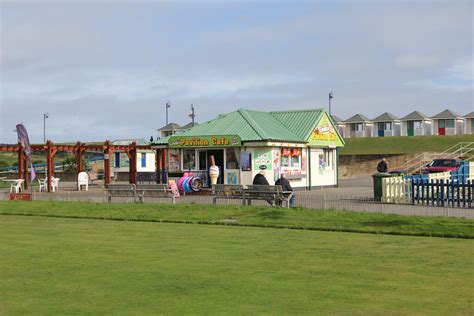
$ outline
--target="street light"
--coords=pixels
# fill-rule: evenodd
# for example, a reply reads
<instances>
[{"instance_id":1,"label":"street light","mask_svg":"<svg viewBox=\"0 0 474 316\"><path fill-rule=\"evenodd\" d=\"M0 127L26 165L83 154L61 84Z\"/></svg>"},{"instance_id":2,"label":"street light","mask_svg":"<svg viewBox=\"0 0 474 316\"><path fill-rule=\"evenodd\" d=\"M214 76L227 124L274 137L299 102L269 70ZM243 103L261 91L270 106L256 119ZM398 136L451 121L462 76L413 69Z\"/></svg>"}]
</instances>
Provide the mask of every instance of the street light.
<instances>
[{"instance_id":1,"label":"street light","mask_svg":"<svg viewBox=\"0 0 474 316\"><path fill-rule=\"evenodd\" d=\"M44 133L43 132L44 136L44 143L46 143L46 119L49 118L49 114L46 112L43 117L44 119L44 126L43 131Z\"/></svg>"},{"instance_id":2,"label":"street light","mask_svg":"<svg viewBox=\"0 0 474 316\"><path fill-rule=\"evenodd\" d=\"M171 106L170 102L168 101L166 104L166 125L168 125L168 110Z\"/></svg>"},{"instance_id":3,"label":"street light","mask_svg":"<svg viewBox=\"0 0 474 316\"><path fill-rule=\"evenodd\" d=\"M333 93L332 90L329 94L329 115L331 115L331 99L333 99Z\"/></svg>"}]
</instances>

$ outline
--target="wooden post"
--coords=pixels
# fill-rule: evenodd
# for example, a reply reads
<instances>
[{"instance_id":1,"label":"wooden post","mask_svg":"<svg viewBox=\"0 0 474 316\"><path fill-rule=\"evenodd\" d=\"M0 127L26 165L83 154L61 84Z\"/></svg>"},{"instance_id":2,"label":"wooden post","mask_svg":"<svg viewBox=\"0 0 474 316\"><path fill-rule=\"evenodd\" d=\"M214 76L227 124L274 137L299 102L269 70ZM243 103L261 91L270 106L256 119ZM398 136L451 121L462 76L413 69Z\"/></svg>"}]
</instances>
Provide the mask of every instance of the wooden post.
<instances>
[{"instance_id":1,"label":"wooden post","mask_svg":"<svg viewBox=\"0 0 474 316\"><path fill-rule=\"evenodd\" d=\"M18 170L18 178L20 179L24 179L24 150L21 144L22 143L18 143L17 151L18 157L18 166L17 164Z\"/></svg>"},{"instance_id":2,"label":"wooden post","mask_svg":"<svg viewBox=\"0 0 474 316\"><path fill-rule=\"evenodd\" d=\"M110 142L111 141L107 140L104 145L104 184L106 188L110 182L110 159L111 157Z\"/></svg>"},{"instance_id":3,"label":"wooden post","mask_svg":"<svg viewBox=\"0 0 474 316\"><path fill-rule=\"evenodd\" d=\"M157 184L161 183L161 161L160 150L158 149L156 149L155 154L155 166L156 178L156 182Z\"/></svg>"},{"instance_id":4,"label":"wooden post","mask_svg":"<svg viewBox=\"0 0 474 316\"><path fill-rule=\"evenodd\" d=\"M48 192L52 192L52 180L54 172L54 157L57 151L57 150L53 144L49 139L46 143L47 151L47 184Z\"/></svg>"},{"instance_id":5,"label":"wooden post","mask_svg":"<svg viewBox=\"0 0 474 316\"><path fill-rule=\"evenodd\" d=\"M132 184L136 184L137 170L137 157L136 142L132 142L127 151L127 154L129 158L129 183Z\"/></svg>"},{"instance_id":6,"label":"wooden post","mask_svg":"<svg viewBox=\"0 0 474 316\"><path fill-rule=\"evenodd\" d=\"M76 170L77 174L78 174L83 171L83 166L82 161L83 153L85 149L83 145L82 145L80 141L78 141L75 147L76 165Z\"/></svg>"},{"instance_id":7,"label":"wooden post","mask_svg":"<svg viewBox=\"0 0 474 316\"><path fill-rule=\"evenodd\" d=\"M28 188L29 179L28 174L28 160L26 156L26 154L23 150L23 177L22 177L24 180L24 189L27 190Z\"/></svg>"},{"instance_id":8,"label":"wooden post","mask_svg":"<svg viewBox=\"0 0 474 316\"><path fill-rule=\"evenodd\" d=\"M162 149L162 183L167 184L168 180L167 171L167 149L163 148L165 149Z\"/></svg>"}]
</instances>

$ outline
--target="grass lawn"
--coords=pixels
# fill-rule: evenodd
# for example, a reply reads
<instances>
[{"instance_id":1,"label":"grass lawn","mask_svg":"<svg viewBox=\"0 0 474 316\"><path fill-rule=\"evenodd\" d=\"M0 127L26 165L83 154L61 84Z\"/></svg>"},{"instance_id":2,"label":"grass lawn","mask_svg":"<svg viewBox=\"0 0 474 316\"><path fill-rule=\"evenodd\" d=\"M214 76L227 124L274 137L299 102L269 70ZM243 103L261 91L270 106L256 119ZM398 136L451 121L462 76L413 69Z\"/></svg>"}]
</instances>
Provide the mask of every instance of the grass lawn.
<instances>
[{"instance_id":1,"label":"grass lawn","mask_svg":"<svg viewBox=\"0 0 474 316\"><path fill-rule=\"evenodd\" d=\"M0 214L7 215L28 215L54 217L125 220L126 221L138 221L180 223L193 223L269 227L334 231L423 236L474 238L474 220L458 218L402 216L372 213L362 213L339 211L321 211L298 208L290 209L272 208L265 206L254 206L250 207L183 204L172 205L164 204L111 203L113 204L80 202L33 201L35 202L0 202Z\"/></svg>"},{"instance_id":2,"label":"grass lawn","mask_svg":"<svg viewBox=\"0 0 474 316\"><path fill-rule=\"evenodd\" d=\"M393 137L371 138L353 138L345 139L346 143L345 147L342 148L340 152L343 155L366 154L405 154L421 152L441 152L461 142L474 142L474 135L457 135L455 136L427 136L405 137Z\"/></svg>"},{"instance_id":3,"label":"grass lawn","mask_svg":"<svg viewBox=\"0 0 474 316\"><path fill-rule=\"evenodd\" d=\"M97 314L318 314L472 314L474 310L472 288L474 272L473 240L398 236L221 226L195 225L4 215L0 219L0 269L1 273L0 298L0 314Z\"/></svg>"}]
</instances>

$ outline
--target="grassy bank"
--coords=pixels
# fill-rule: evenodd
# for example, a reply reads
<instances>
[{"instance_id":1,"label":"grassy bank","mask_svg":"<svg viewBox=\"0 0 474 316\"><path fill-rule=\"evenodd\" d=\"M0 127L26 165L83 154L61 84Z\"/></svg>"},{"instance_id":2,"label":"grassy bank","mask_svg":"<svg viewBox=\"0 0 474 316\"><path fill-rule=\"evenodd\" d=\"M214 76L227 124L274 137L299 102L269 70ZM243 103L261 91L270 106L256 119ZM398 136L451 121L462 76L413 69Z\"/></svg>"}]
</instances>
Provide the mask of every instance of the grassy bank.
<instances>
[{"instance_id":1,"label":"grassy bank","mask_svg":"<svg viewBox=\"0 0 474 316\"><path fill-rule=\"evenodd\" d=\"M458 218L444 218L405 216L369 213L361 213L338 211L318 211L299 208L291 209L283 209L258 206L249 207L182 204L173 205L159 204L140 204L126 203L108 204L81 202L67 202L36 201L32 202L0 202L0 214L79 218L98 219L107 219L125 221L136 221L233 225L299 229L387 234L423 236L474 238L474 220Z\"/></svg>"},{"instance_id":2,"label":"grassy bank","mask_svg":"<svg viewBox=\"0 0 474 316\"><path fill-rule=\"evenodd\" d=\"M342 233L239 227L167 224L158 223L15 216L0 216L0 267L1 275L0 298L0 315L30 314L49 315L92 314L176 315L189 314L282 314L286 315L303 314L445 314L467 315L473 312L472 284L474 280L472 240Z\"/></svg>"},{"instance_id":3,"label":"grassy bank","mask_svg":"<svg viewBox=\"0 0 474 316\"><path fill-rule=\"evenodd\" d=\"M441 152L461 142L474 142L474 135L460 135L458 136L430 136L408 137L393 137L371 138L352 138L346 139L346 146L342 148L340 153L343 155L368 154L405 154L421 152Z\"/></svg>"}]
</instances>

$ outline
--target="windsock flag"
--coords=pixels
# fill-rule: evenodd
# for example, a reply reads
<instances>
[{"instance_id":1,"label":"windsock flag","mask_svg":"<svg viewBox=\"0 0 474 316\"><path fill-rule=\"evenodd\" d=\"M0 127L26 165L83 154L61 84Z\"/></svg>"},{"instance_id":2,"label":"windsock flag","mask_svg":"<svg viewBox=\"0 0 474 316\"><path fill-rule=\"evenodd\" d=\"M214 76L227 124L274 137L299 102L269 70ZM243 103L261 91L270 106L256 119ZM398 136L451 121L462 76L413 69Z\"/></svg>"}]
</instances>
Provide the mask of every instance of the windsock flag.
<instances>
[{"instance_id":1,"label":"windsock flag","mask_svg":"<svg viewBox=\"0 0 474 316\"><path fill-rule=\"evenodd\" d=\"M16 129L19 141L24 150L27 157L30 162L31 177L31 181L33 181L36 177L33 165L32 166L31 152L28 134L26 129L23 124L16 124Z\"/></svg>"}]
</instances>

